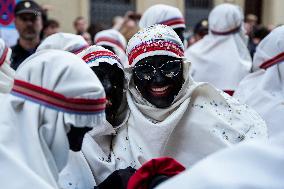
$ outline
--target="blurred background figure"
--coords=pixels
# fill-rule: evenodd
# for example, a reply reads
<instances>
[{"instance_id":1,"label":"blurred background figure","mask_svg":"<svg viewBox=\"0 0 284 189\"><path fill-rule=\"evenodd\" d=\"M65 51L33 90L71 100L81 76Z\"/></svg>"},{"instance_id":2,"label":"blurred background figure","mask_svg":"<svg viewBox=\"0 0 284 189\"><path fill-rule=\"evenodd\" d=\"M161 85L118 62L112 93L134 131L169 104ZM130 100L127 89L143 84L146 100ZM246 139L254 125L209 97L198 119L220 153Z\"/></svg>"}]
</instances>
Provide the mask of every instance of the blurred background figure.
<instances>
[{"instance_id":1,"label":"blurred background figure","mask_svg":"<svg viewBox=\"0 0 284 189\"><path fill-rule=\"evenodd\" d=\"M86 41L89 45L92 45L93 43L90 33L86 32L83 32L81 35Z\"/></svg>"},{"instance_id":2,"label":"blurred background figure","mask_svg":"<svg viewBox=\"0 0 284 189\"><path fill-rule=\"evenodd\" d=\"M253 32L254 28L257 24L258 20L258 17L256 15L252 14L248 14L246 17L244 26L245 26L246 31L248 36L251 36Z\"/></svg>"},{"instance_id":3,"label":"blurred background figure","mask_svg":"<svg viewBox=\"0 0 284 189\"><path fill-rule=\"evenodd\" d=\"M247 46L247 37L243 27L243 13L240 7L238 6L227 3L216 6L209 14L209 34L189 48L185 53L186 58L192 62L192 67L191 72L194 80L200 82L208 82L212 84L217 88L231 95L232 95L238 86L240 81L250 72L252 65L252 61Z\"/></svg>"},{"instance_id":4,"label":"blurred background figure","mask_svg":"<svg viewBox=\"0 0 284 189\"><path fill-rule=\"evenodd\" d=\"M126 39L128 41L139 29L138 23L141 17L142 16L138 13L132 11L128 11L125 15L124 17L124 21L121 26L119 30Z\"/></svg>"},{"instance_id":5,"label":"blurred background figure","mask_svg":"<svg viewBox=\"0 0 284 189\"><path fill-rule=\"evenodd\" d=\"M43 30L43 37L45 38L51 35L59 32L60 30L60 25L58 21L53 19L51 19L47 21L45 26Z\"/></svg>"},{"instance_id":6,"label":"blurred background figure","mask_svg":"<svg viewBox=\"0 0 284 189\"><path fill-rule=\"evenodd\" d=\"M12 60L11 67L16 70L21 63L23 61L29 56L34 53L37 47L40 43L40 34L43 26L42 21L42 10L41 8L36 2L28 0L23 0L25 1L20 1L16 6L14 10L15 18L15 25L17 30L19 34L19 39L16 45L12 47Z\"/></svg>"},{"instance_id":7,"label":"blurred background figure","mask_svg":"<svg viewBox=\"0 0 284 189\"><path fill-rule=\"evenodd\" d=\"M75 31L76 34L81 35L85 32L87 31L88 26L87 22L85 18L80 16L81 17L78 17L75 19L73 24Z\"/></svg>"},{"instance_id":8,"label":"blurred background figure","mask_svg":"<svg viewBox=\"0 0 284 189\"><path fill-rule=\"evenodd\" d=\"M256 50L256 48L263 38L264 39L270 32L267 27L260 25L256 25L258 26L255 26L249 38L248 47L248 48L250 52L251 57L253 57Z\"/></svg>"},{"instance_id":9,"label":"blurred background figure","mask_svg":"<svg viewBox=\"0 0 284 189\"><path fill-rule=\"evenodd\" d=\"M194 28L192 37L190 37L188 42L188 46L190 46L202 39L204 36L208 34L208 19L203 19L201 20L196 24Z\"/></svg>"}]
</instances>

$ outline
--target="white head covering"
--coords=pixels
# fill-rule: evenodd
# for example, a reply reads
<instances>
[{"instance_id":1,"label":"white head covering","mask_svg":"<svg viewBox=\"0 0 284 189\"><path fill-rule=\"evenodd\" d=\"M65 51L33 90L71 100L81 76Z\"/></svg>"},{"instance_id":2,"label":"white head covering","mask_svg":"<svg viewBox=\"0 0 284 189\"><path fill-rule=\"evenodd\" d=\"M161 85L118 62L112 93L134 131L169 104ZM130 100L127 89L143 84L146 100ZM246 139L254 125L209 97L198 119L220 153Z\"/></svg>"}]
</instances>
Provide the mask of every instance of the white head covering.
<instances>
[{"instance_id":1,"label":"white head covering","mask_svg":"<svg viewBox=\"0 0 284 189\"><path fill-rule=\"evenodd\" d=\"M127 99L130 110L130 115L127 122L127 127L122 127L113 142L113 147L114 155L117 161L117 168L124 168L130 165L137 168L146 161L156 157L165 156L169 156L175 158L187 167L208 155L222 148L230 146L243 140L254 138L266 138L266 127L263 121L255 112L244 105L238 104L234 99L205 83L194 83L188 73L189 62L183 61L184 77L185 81L179 93L175 98L171 106L161 109L157 108L145 100L136 88L132 78L132 70L127 68L127 76L129 84L127 94ZM170 27L162 25L155 25L141 30L129 40L127 51L131 67L139 60L148 56L160 55L164 55L176 57L182 57L183 49L182 43L177 35Z\"/></svg>"},{"instance_id":2,"label":"white head covering","mask_svg":"<svg viewBox=\"0 0 284 189\"><path fill-rule=\"evenodd\" d=\"M13 88L11 92L3 103L0 111L3 116L0 117L0 133L1 175L0 180L2 188L41 188L38 180L54 188L58 188L57 183L58 172L62 170L67 161L69 146L66 134L72 125L76 127L94 127L94 132L103 132L105 119L104 110L106 101L103 87L96 76L80 58L67 52L55 50L46 50L35 53L24 61L18 69L16 74ZM10 180L17 175L16 181Z\"/></svg>"},{"instance_id":3,"label":"white head covering","mask_svg":"<svg viewBox=\"0 0 284 189\"><path fill-rule=\"evenodd\" d=\"M223 150L212 155L199 162L188 170L158 186L156 189L170 189L174 188L185 189L191 188L198 189L250 189L268 189L266 188L280 189L284 189L284 139L284 133L282 132L279 136L275 137L271 142L257 141L252 141L240 144L232 148Z\"/></svg>"},{"instance_id":4,"label":"white head covering","mask_svg":"<svg viewBox=\"0 0 284 189\"><path fill-rule=\"evenodd\" d=\"M278 133L283 130L284 114L284 68L284 25L275 29L265 38L261 42L258 46L255 54L253 64L253 68L255 72L250 74L242 80L234 96L242 102L247 104L254 108L263 118L266 122L268 126L269 135L274 135Z\"/></svg>"},{"instance_id":5,"label":"white head covering","mask_svg":"<svg viewBox=\"0 0 284 189\"><path fill-rule=\"evenodd\" d=\"M67 51L72 53L77 54L89 46L87 42L85 40L81 35L77 35L69 33L55 33L55 34L48 36L39 46L36 51L38 52L39 51L46 49L55 49Z\"/></svg>"},{"instance_id":6,"label":"white head covering","mask_svg":"<svg viewBox=\"0 0 284 189\"><path fill-rule=\"evenodd\" d=\"M91 45L93 46L88 47L78 54L77 55L83 59L86 62L89 67L98 66L100 65L98 64L104 62L112 65L117 64L118 67L123 70L123 66L118 56L109 50L106 49L100 46L95 45Z\"/></svg>"},{"instance_id":7,"label":"white head covering","mask_svg":"<svg viewBox=\"0 0 284 189\"><path fill-rule=\"evenodd\" d=\"M183 16L181 12L178 8L167 5L162 4L159 4L152 6L145 11L142 16L139 23L139 27L142 28L143 28L157 24L161 24L169 26L174 29L179 28L185 28L185 22Z\"/></svg>"},{"instance_id":8,"label":"white head covering","mask_svg":"<svg viewBox=\"0 0 284 189\"><path fill-rule=\"evenodd\" d=\"M0 37L0 94L6 93L10 92L11 89L13 84L14 74L15 74L14 70L10 67L10 60L11 54L12 52L10 48L6 47L4 42Z\"/></svg>"},{"instance_id":9,"label":"white head covering","mask_svg":"<svg viewBox=\"0 0 284 189\"><path fill-rule=\"evenodd\" d=\"M125 52L126 46L126 40L122 34L118 31L114 29L107 29L109 30L104 30L99 32L95 35L94 42L97 45L104 45L112 47L115 53L120 59L123 64L124 65L128 65L128 60Z\"/></svg>"},{"instance_id":10,"label":"white head covering","mask_svg":"<svg viewBox=\"0 0 284 189\"><path fill-rule=\"evenodd\" d=\"M215 7L211 12L209 16L209 34L188 49L185 54L187 59L192 62L192 71L191 71L193 79L200 82L208 82L212 84L216 87L231 94L232 94L237 87L241 79L249 73L252 65L250 55L246 45L246 39L243 27L243 14L239 6L229 4L222 4Z\"/></svg>"}]
</instances>

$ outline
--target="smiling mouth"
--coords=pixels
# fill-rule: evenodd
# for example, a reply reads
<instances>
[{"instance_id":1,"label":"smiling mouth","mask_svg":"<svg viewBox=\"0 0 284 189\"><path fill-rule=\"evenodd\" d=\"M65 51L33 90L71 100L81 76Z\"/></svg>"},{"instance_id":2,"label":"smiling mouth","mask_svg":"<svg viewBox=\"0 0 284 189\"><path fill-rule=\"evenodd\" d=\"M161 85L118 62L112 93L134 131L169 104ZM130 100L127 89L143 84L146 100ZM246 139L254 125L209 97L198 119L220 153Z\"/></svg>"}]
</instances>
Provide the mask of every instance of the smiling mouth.
<instances>
[{"instance_id":1,"label":"smiling mouth","mask_svg":"<svg viewBox=\"0 0 284 189\"><path fill-rule=\"evenodd\" d=\"M154 96L159 96L157 97L165 96L170 92L171 86L169 85L162 87L156 87L158 86L152 87L150 89L150 93Z\"/></svg>"}]
</instances>

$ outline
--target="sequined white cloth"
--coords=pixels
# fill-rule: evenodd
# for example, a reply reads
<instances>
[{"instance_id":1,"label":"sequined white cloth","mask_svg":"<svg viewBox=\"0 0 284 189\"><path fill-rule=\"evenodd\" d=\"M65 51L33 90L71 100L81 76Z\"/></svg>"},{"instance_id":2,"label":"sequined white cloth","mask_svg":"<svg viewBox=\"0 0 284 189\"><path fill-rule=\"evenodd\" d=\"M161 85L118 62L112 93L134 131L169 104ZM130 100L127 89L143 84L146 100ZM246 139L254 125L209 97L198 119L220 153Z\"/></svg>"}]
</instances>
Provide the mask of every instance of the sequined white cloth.
<instances>
[{"instance_id":1,"label":"sequined white cloth","mask_svg":"<svg viewBox=\"0 0 284 189\"><path fill-rule=\"evenodd\" d=\"M130 114L126 126L121 128L113 143L113 153L117 162L116 168L124 168L128 166L139 168L144 162L156 157L165 156L173 157L187 167L188 167L210 154L219 150L233 145L245 140L256 139L266 139L267 135L266 126L263 120L259 117L257 113L245 105L241 105L234 99L206 83L197 83L192 80L188 73L190 64L184 60L183 67L185 81L180 91L170 107L162 109L157 108L145 100L137 90L132 79L132 69L128 70L127 76L129 84L127 94L127 99L130 110ZM157 25L140 30L129 42L127 54L131 54L133 48L145 43L149 39L160 42L153 45L164 49L159 51L149 48L149 43L144 50L138 51L142 54L137 54L138 59L153 55L164 55L176 57L180 57L180 52L176 51L178 46L182 45L181 41L172 29L167 26ZM177 48L165 48L168 46L159 46L163 40L171 42ZM135 58L131 66L138 62ZM179 49L183 50L183 45Z\"/></svg>"}]
</instances>

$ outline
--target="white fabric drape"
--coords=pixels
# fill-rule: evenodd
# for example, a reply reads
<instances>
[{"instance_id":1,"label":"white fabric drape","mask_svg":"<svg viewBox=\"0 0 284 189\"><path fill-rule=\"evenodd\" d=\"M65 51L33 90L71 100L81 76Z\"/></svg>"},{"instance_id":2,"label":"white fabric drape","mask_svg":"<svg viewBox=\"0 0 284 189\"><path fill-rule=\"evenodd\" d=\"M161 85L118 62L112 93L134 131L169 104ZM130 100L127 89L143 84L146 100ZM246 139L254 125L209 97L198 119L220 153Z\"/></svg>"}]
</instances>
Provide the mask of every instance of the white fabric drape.
<instances>
[{"instance_id":1,"label":"white fabric drape","mask_svg":"<svg viewBox=\"0 0 284 189\"><path fill-rule=\"evenodd\" d=\"M266 141L253 141L240 144L232 148L223 150L212 155L199 162L194 166L188 170L156 187L158 189L170 189L174 188L185 189L191 188L198 189L246 189L250 188L265 189L269 188L278 189L284 188L284 139L284 134L283 132L279 135L274 137L270 142Z\"/></svg>"},{"instance_id":2,"label":"white fabric drape","mask_svg":"<svg viewBox=\"0 0 284 189\"><path fill-rule=\"evenodd\" d=\"M69 113L51 104L47 101L41 102L31 96L27 96L23 90L21 93L15 91L15 85L13 90L2 103L0 113L6 116L0 116L0 167L1 165L0 179L1 187L10 189L17 188L58 188L58 173L66 165L69 148L68 140L66 134L69 130L70 125L77 127L94 127L95 132L103 132L104 128L105 115L103 111L95 114L86 114L82 112L78 114ZM38 89L51 91L57 94L57 96L63 95L67 98L78 98L92 100L105 98L104 90L98 79L81 59L67 52L55 50L43 50L34 54L25 60L18 69L15 78L19 83L20 81L32 86L32 93L26 90L26 93L38 95Z\"/></svg>"},{"instance_id":3,"label":"white fabric drape","mask_svg":"<svg viewBox=\"0 0 284 189\"><path fill-rule=\"evenodd\" d=\"M220 149L231 146L244 140L248 140L254 138L266 138L267 136L265 123L256 113L245 105L241 105L234 99L206 83L197 83L192 80L188 73L190 64L184 60L183 67L185 81L179 93L170 107L162 109L157 108L145 100L137 90L132 79L132 69L127 69L127 75L129 86L127 93L127 99L130 110L130 115L127 121L127 125L121 128L114 140L113 145L113 154L117 162L116 169L131 166L137 168L141 166L144 162L156 157L165 156L173 157L187 167L191 166L195 162ZM159 41L159 39L167 40L171 39L171 42L182 46L181 41L172 29L166 26L158 25L143 29L130 40L127 53L132 54L132 50L137 48L139 43L143 44L150 38L157 42L153 45L162 45L164 41ZM138 58L142 57L160 54L164 56L169 47L164 45L164 50L156 51L139 50L140 53L130 66L133 66ZM173 56L171 51L167 56Z\"/></svg>"},{"instance_id":4,"label":"white fabric drape","mask_svg":"<svg viewBox=\"0 0 284 189\"><path fill-rule=\"evenodd\" d=\"M0 99L2 99L2 96L7 93L9 93L12 87L13 83L15 72L10 66L10 60L11 54L12 52L10 48L6 47L4 42L0 37Z\"/></svg>"},{"instance_id":5,"label":"white fabric drape","mask_svg":"<svg viewBox=\"0 0 284 189\"><path fill-rule=\"evenodd\" d=\"M284 86L283 82L284 74L284 66L283 64L284 60L283 56L284 48L284 27L282 26L275 29L265 38L261 42L258 46L255 54L253 64L253 68L254 72L249 75L242 80L239 87L236 92L234 96L240 101L249 105L257 111L263 118L266 122L268 127L268 131L269 135L274 135L279 133L283 131L284 111ZM261 69L261 65L266 62L270 61L275 59L274 64L266 69Z\"/></svg>"},{"instance_id":6,"label":"white fabric drape","mask_svg":"<svg viewBox=\"0 0 284 189\"><path fill-rule=\"evenodd\" d=\"M89 46L88 44L82 36L69 33L57 33L53 34L44 39L43 41L36 50L37 52L46 49L55 49L62 50L77 54Z\"/></svg>"},{"instance_id":7,"label":"white fabric drape","mask_svg":"<svg viewBox=\"0 0 284 189\"><path fill-rule=\"evenodd\" d=\"M185 53L186 58L192 63L191 74L194 80L200 82L208 82L214 85L215 87L224 91L231 91L231 94L237 88L240 81L250 72L252 65L251 57L247 48L247 41L243 26L243 13L238 6L230 4L221 4L213 9L209 15L209 34L189 48ZM220 34L211 33L213 31Z\"/></svg>"},{"instance_id":8,"label":"white fabric drape","mask_svg":"<svg viewBox=\"0 0 284 189\"><path fill-rule=\"evenodd\" d=\"M104 30L99 32L95 35L94 42L97 45L104 45L112 47L115 53L119 58L124 66L127 65L128 65L128 60L125 51L127 43L126 40L122 34L118 31L114 29L107 29L109 30Z\"/></svg>"},{"instance_id":9,"label":"white fabric drape","mask_svg":"<svg viewBox=\"0 0 284 189\"><path fill-rule=\"evenodd\" d=\"M173 28L173 29L180 28L185 28L185 24L183 16L181 12L178 8L172 6L161 4L156 4L158 5L154 5L147 9L143 14L140 20L139 25L140 28L144 28L157 24L161 24L169 26Z\"/></svg>"}]
</instances>

